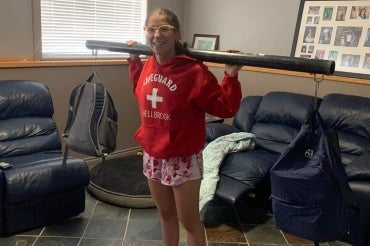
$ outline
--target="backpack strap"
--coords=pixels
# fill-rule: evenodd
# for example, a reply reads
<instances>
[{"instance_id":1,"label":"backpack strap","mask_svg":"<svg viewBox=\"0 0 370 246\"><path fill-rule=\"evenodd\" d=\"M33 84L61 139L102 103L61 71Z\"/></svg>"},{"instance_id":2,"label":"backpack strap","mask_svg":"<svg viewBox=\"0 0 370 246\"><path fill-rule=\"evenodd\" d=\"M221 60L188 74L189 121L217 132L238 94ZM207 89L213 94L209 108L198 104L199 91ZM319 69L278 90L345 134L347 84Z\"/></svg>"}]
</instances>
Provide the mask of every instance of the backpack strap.
<instances>
[{"instance_id":1,"label":"backpack strap","mask_svg":"<svg viewBox=\"0 0 370 246\"><path fill-rule=\"evenodd\" d=\"M85 86L85 82L74 88L73 89L70 96L69 107L67 121L62 137L68 137L70 129L75 119L76 114L78 107L80 99L80 96Z\"/></svg>"},{"instance_id":2,"label":"backpack strap","mask_svg":"<svg viewBox=\"0 0 370 246\"><path fill-rule=\"evenodd\" d=\"M68 146L69 145L65 144L63 156L62 166L65 167L66 165L68 154Z\"/></svg>"},{"instance_id":3,"label":"backpack strap","mask_svg":"<svg viewBox=\"0 0 370 246\"><path fill-rule=\"evenodd\" d=\"M69 107L67 122L64 130L62 136L63 138L67 138L69 134L70 130L71 127L75 119L75 118L80 101L81 95L85 87L85 83L83 83L78 86L74 87L72 91L70 96ZM67 161L68 153L69 147L68 149L68 145L66 142L64 149L62 165L65 166ZM89 77L86 82L90 83L94 77L96 73L92 73Z\"/></svg>"},{"instance_id":4,"label":"backpack strap","mask_svg":"<svg viewBox=\"0 0 370 246\"><path fill-rule=\"evenodd\" d=\"M87 82L90 82L88 83L92 82L93 78L94 78L96 73L94 71L89 77L87 80Z\"/></svg>"},{"instance_id":5,"label":"backpack strap","mask_svg":"<svg viewBox=\"0 0 370 246\"><path fill-rule=\"evenodd\" d=\"M68 114L67 121L62 137L68 137L69 132L72 125L73 124L78 107L79 106L80 96L85 86L85 84L86 82L90 84L95 76L95 72L94 72L89 76L85 83L80 84L79 86L74 87L71 93L70 98L69 105L69 109Z\"/></svg>"}]
</instances>

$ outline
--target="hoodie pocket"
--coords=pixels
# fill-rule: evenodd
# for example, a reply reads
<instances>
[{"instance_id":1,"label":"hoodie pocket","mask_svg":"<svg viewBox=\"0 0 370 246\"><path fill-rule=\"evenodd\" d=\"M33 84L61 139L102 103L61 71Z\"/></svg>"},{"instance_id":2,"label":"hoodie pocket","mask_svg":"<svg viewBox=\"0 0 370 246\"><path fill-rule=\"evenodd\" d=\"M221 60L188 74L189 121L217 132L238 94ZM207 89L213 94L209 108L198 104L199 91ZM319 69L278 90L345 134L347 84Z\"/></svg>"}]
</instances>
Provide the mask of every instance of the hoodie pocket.
<instances>
[{"instance_id":1,"label":"hoodie pocket","mask_svg":"<svg viewBox=\"0 0 370 246\"><path fill-rule=\"evenodd\" d=\"M171 134L170 130L156 127L154 126L148 126L142 125L138 130L135 135L136 140L140 143L144 150L151 154L161 155L164 153L168 152L171 146L172 140Z\"/></svg>"}]
</instances>

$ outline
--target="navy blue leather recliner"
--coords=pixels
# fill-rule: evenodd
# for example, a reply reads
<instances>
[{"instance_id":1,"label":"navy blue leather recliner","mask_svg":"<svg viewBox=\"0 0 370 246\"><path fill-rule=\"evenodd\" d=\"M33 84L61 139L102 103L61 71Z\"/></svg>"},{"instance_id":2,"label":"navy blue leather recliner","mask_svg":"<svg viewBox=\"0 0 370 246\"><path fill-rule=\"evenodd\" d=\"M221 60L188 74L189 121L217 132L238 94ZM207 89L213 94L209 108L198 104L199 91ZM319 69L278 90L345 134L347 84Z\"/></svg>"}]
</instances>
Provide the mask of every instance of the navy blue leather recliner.
<instances>
[{"instance_id":1,"label":"navy blue leather recliner","mask_svg":"<svg viewBox=\"0 0 370 246\"><path fill-rule=\"evenodd\" d=\"M32 81L16 80L0 81L0 162L10 163L12 167L8 169L0 169L0 236L8 235L42 226L55 221L77 215L85 210L85 189L89 181L89 172L85 160L69 156L63 166L63 154L61 150L62 145L56 125L52 118L54 111L52 99L48 88L44 83Z\"/></svg>"}]
</instances>

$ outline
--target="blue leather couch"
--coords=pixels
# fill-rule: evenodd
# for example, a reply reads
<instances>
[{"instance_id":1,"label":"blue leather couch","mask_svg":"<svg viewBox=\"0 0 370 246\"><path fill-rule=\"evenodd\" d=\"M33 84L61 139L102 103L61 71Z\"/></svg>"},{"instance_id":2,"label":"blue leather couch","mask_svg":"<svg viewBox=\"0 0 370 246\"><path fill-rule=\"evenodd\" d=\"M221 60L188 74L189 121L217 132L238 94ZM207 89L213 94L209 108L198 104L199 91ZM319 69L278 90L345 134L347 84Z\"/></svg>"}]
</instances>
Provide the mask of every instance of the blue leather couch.
<instances>
[{"instance_id":1,"label":"blue leather couch","mask_svg":"<svg viewBox=\"0 0 370 246\"><path fill-rule=\"evenodd\" d=\"M61 150L62 145L56 125L52 117L54 112L52 99L49 90L44 83L32 81L13 80L9 81L0 81L0 161L13 165L8 169L0 169L0 235L4 236L46 225L55 221L76 215L84 211L85 207L85 188L89 182L89 172L86 163L81 159L69 156L63 166L63 154Z\"/></svg>"},{"instance_id":2,"label":"blue leather couch","mask_svg":"<svg viewBox=\"0 0 370 246\"><path fill-rule=\"evenodd\" d=\"M283 92L272 92L262 96L248 96L243 99L239 110L235 116L231 125L219 123L208 123L206 141L210 142L220 136L237 132L252 132L256 137L256 145L255 150L232 153L225 156L219 171L220 178L215 193L215 198L235 207L240 201L251 202L260 206L270 206L270 179L269 170L283 151L294 138L300 129L301 125L305 123L314 110L314 97L295 93ZM338 132L342 161L345 166L349 182L361 211L359 234L342 240L360 245L370 245L370 109L370 98L339 94L330 94L316 100L319 111L325 123Z\"/></svg>"}]
</instances>

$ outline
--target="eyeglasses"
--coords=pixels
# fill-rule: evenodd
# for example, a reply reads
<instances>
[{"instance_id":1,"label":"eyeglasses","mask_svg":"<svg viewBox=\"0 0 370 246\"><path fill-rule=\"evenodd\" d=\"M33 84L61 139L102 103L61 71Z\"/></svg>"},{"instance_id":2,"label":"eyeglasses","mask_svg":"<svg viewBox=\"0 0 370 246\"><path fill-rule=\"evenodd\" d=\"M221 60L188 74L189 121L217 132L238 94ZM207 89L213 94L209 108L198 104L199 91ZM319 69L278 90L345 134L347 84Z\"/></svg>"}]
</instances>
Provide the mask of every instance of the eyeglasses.
<instances>
[{"instance_id":1,"label":"eyeglasses","mask_svg":"<svg viewBox=\"0 0 370 246\"><path fill-rule=\"evenodd\" d=\"M167 24L163 24L165 25L161 25L157 27L151 26L145 26L144 29L146 33L146 34L150 34L150 35L154 34L157 30L162 34L166 34L167 33L171 30L175 30L176 28L174 26Z\"/></svg>"}]
</instances>

